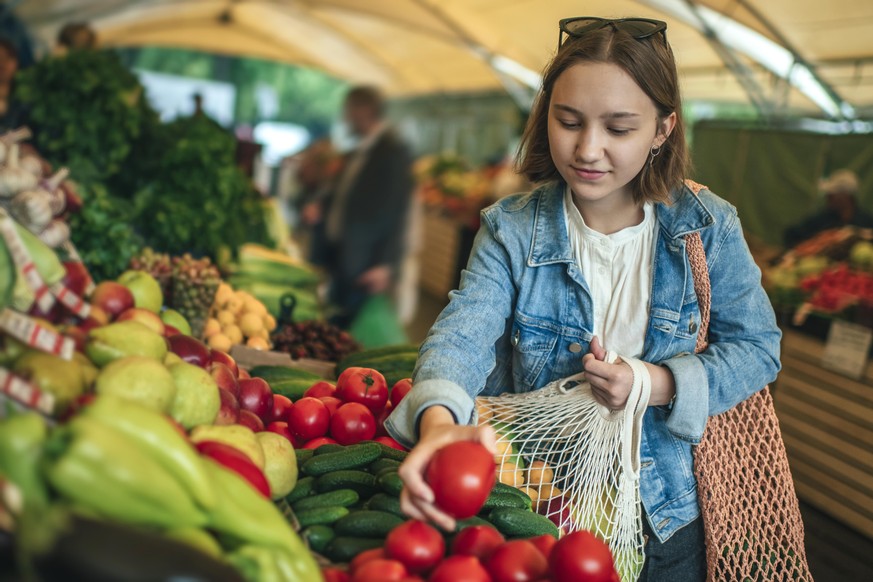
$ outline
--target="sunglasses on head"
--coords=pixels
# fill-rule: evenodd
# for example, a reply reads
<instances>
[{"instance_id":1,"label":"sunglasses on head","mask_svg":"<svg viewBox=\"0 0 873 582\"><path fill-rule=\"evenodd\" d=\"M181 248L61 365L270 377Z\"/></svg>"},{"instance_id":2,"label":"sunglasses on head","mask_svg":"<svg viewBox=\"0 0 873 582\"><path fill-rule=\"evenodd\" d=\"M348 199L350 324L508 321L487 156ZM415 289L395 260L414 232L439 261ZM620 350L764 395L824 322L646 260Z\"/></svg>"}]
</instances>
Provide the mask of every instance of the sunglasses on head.
<instances>
[{"instance_id":1,"label":"sunglasses on head","mask_svg":"<svg viewBox=\"0 0 873 582\"><path fill-rule=\"evenodd\" d=\"M563 45L566 37L579 38L590 32L609 26L616 30L625 32L637 40L648 38L658 33L663 33L665 43L667 26L666 22L651 19L639 18L608 19L596 17L574 17L560 20L559 25L559 47Z\"/></svg>"}]
</instances>

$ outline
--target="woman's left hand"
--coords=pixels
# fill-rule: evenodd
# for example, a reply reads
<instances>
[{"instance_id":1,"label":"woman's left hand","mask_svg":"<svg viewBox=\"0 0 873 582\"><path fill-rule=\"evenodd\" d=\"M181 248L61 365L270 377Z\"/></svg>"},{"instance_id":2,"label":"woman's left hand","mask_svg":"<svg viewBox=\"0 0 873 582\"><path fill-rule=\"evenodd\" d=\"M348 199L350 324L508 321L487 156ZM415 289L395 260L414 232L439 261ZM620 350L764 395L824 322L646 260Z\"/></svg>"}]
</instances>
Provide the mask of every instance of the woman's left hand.
<instances>
[{"instance_id":1,"label":"woman's left hand","mask_svg":"<svg viewBox=\"0 0 873 582\"><path fill-rule=\"evenodd\" d=\"M583 357L584 376L591 386L593 395L598 402L612 410L619 410L624 408L631 390L634 377L631 368L624 362L619 360L615 363L606 363L606 351L600 343L599 339L595 337L591 341L589 353Z\"/></svg>"}]
</instances>

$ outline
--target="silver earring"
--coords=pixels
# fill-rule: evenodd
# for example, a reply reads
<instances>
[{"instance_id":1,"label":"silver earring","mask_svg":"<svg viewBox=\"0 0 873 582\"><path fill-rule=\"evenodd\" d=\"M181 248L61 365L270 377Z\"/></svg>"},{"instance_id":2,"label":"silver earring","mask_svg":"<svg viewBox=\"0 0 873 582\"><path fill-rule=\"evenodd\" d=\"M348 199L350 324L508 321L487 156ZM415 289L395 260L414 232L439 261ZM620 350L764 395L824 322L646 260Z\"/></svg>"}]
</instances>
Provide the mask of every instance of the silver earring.
<instances>
[{"instance_id":1,"label":"silver earring","mask_svg":"<svg viewBox=\"0 0 873 582\"><path fill-rule=\"evenodd\" d=\"M653 145L650 150L651 156L649 162L649 166L652 166L654 161L655 157L660 154L661 150L661 145Z\"/></svg>"}]
</instances>

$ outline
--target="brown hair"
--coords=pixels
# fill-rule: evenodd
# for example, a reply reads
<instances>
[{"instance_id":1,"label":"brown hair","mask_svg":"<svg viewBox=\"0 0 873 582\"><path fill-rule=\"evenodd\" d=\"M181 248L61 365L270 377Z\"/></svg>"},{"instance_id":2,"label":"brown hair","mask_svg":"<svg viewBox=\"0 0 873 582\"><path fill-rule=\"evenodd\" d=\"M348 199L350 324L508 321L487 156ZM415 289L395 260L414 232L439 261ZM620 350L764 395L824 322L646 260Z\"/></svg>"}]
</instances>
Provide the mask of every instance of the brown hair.
<instances>
[{"instance_id":1,"label":"brown hair","mask_svg":"<svg viewBox=\"0 0 873 582\"><path fill-rule=\"evenodd\" d=\"M381 92L377 87L363 85L351 88L347 94L345 100L346 104L358 107L364 107L369 109L378 118L383 118L386 109L385 100Z\"/></svg>"},{"instance_id":2,"label":"brown hair","mask_svg":"<svg viewBox=\"0 0 873 582\"><path fill-rule=\"evenodd\" d=\"M535 101L522 136L516 160L516 169L534 183L562 179L551 157L548 136L548 119L551 96L555 82L566 69L580 62L612 63L624 69L654 102L660 121L672 113L676 112L676 125L661 147L660 153L652 159L651 167L647 162L631 184L635 201L668 201L670 190L682 183L689 169L689 163L676 65L672 51L661 33L642 39L636 39L626 32L607 26L578 37L568 38L544 71L542 88Z\"/></svg>"}]
</instances>

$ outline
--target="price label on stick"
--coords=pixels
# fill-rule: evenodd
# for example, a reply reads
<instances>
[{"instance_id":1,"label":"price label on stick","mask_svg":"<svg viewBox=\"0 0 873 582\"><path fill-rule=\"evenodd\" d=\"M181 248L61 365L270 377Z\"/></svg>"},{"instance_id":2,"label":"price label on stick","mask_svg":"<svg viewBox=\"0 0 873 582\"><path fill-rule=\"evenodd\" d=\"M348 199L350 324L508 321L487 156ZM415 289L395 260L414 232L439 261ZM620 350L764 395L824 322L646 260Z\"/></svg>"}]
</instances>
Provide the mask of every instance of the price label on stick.
<instances>
[{"instance_id":1,"label":"price label on stick","mask_svg":"<svg viewBox=\"0 0 873 582\"><path fill-rule=\"evenodd\" d=\"M54 396L43 392L35 385L15 375L5 368L0 367L0 393L9 397L16 402L23 404L29 408L35 409L47 415L51 415L54 411L55 403Z\"/></svg>"},{"instance_id":2,"label":"price label on stick","mask_svg":"<svg viewBox=\"0 0 873 582\"><path fill-rule=\"evenodd\" d=\"M36 303L43 312L47 312L54 306L55 300L48 287L43 280L25 247L15 227L14 222L5 209L0 208L0 233L10 252L14 263L34 293Z\"/></svg>"},{"instance_id":3,"label":"price label on stick","mask_svg":"<svg viewBox=\"0 0 873 582\"><path fill-rule=\"evenodd\" d=\"M90 314L91 309L91 305L60 282L58 282L50 287L51 292L57 300L69 309L75 315L83 319L87 318Z\"/></svg>"},{"instance_id":4,"label":"price label on stick","mask_svg":"<svg viewBox=\"0 0 873 582\"><path fill-rule=\"evenodd\" d=\"M27 345L48 353L59 356L63 359L68 360L72 359L75 347L74 340L41 325L32 318L5 307L0 313L0 329Z\"/></svg>"},{"instance_id":5,"label":"price label on stick","mask_svg":"<svg viewBox=\"0 0 873 582\"><path fill-rule=\"evenodd\" d=\"M822 366L855 379L859 379L863 374L867 364L868 355L873 337L873 330L863 326L842 321L834 321L830 328L822 360Z\"/></svg>"}]
</instances>

